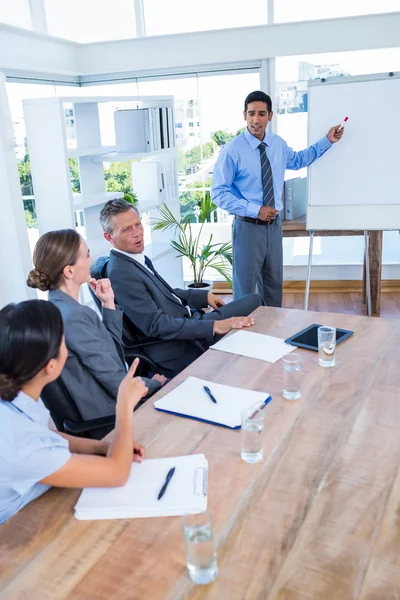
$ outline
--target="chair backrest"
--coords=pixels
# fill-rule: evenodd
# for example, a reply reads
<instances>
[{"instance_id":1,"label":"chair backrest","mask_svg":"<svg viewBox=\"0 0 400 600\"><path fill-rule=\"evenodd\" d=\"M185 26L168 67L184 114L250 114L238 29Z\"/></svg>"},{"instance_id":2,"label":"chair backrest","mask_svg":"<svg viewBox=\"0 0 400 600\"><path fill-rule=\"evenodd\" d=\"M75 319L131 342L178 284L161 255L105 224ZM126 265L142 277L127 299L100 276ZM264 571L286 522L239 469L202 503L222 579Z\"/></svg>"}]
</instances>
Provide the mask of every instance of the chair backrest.
<instances>
[{"instance_id":1,"label":"chair backrest","mask_svg":"<svg viewBox=\"0 0 400 600\"><path fill-rule=\"evenodd\" d=\"M74 401L60 377L56 380L46 385L41 394L41 398L46 408L50 411L51 417L59 431L64 431L63 421L73 421L78 422L82 421L82 417L78 410Z\"/></svg>"},{"instance_id":2,"label":"chair backrest","mask_svg":"<svg viewBox=\"0 0 400 600\"><path fill-rule=\"evenodd\" d=\"M103 256L92 262L90 270L91 277L95 278L96 280L106 278L107 276L107 267L109 260L109 256ZM101 303L88 284L88 288L97 308L101 313Z\"/></svg>"}]
</instances>

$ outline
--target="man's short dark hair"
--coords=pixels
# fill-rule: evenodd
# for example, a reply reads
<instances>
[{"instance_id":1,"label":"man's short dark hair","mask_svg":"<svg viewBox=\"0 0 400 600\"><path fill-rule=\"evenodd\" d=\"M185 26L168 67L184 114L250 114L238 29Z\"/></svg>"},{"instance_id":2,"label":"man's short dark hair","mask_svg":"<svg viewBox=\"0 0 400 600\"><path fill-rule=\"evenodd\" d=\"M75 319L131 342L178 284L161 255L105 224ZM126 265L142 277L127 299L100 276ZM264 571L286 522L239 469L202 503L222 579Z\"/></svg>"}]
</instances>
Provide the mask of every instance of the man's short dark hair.
<instances>
[{"instance_id":1,"label":"man's short dark hair","mask_svg":"<svg viewBox=\"0 0 400 600\"><path fill-rule=\"evenodd\" d=\"M135 206L128 202L122 198L116 198L108 201L106 203L103 207L100 213L100 223L103 229L103 231L111 234L113 230L111 218L116 215L127 212L128 210L133 209L139 215L138 211Z\"/></svg>"},{"instance_id":2,"label":"man's short dark hair","mask_svg":"<svg viewBox=\"0 0 400 600\"><path fill-rule=\"evenodd\" d=\"M255 91L253 92L252 92L246 97L244 105L244 109L247 113L248 106L250 103L255 102L264 102L267 106L268 113L272 111L272 102L270 96L261 91Z\"/></svg>"}]
</instances>

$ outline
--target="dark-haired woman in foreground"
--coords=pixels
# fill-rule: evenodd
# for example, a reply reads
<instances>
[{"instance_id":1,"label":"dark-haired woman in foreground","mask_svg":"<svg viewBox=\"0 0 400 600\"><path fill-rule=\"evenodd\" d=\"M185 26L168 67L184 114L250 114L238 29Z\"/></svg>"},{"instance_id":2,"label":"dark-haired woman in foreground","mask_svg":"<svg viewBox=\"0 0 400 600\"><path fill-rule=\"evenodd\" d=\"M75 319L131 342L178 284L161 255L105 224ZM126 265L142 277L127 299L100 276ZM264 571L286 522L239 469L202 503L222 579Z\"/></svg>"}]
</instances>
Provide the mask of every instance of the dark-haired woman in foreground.
<instances>
[{"instance_id":1,"label":"dark-haired woman in foreground","mask_svg":"<svg viewBox=\"0 0 400 600\"><path fill-rule=\"evenodd\" d=\"M27 286L50 292L48 298L60 310L64 324L66 345L68 349L68 357L61 378L74 400L83 419L87 420L113 414L119 384L126 375L122 342L123 310L114 304L114 294L108 278L97 281L90 279L90 267L92 260L86 241L74 230L67 229L48 232L41 236L36 244L33 257L34 269L28 274ZM79 303L80 287L88 282L102 304L102 322L94 310ZM151 396L167 381L164 376L156 374L152 379L143 378Z\"/></svg>"},{"instance_id":2,"label":"dark-haired woman in foreground","mask_svg":"<svg viewBox=\"0 0 400 600\"><path fill-rule=\"evenodd\" d=\"M112 442L84 439L53 431L48 428L49 413L40 399L43 387L57 378L62 370L67 357L61 314L55 306L43 300L31 300L16 304L9 304L0 311L0 523L4 522L28 503L41 495L51 487L110 487L124 485L129 475L132 461L142 461L144 449L133 441L133 409L148 391L142 379L133 377L139 361L134 362L120 385L115 410L116 415L115 430Z\"/></svg>"}]
</instances>

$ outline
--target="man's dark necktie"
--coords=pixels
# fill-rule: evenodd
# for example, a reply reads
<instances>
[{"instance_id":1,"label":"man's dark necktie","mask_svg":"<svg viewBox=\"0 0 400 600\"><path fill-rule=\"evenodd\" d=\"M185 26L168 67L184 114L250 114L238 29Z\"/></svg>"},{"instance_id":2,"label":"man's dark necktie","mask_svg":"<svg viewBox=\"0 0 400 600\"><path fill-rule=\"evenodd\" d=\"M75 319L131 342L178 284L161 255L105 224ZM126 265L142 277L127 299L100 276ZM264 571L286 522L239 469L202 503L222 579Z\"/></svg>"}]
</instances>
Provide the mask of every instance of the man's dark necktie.
<instances>
[{"instance_id":1,"label":"man's dark necktie","mask_svg":"<svg viewBox=\"0 0 400 600\"><path fill-rule=\"evenodd\" d=\"M176 297L177 297L175 292L167 282L159 275L154 266L151 260L146 256L145 257L145 264L154 275L167 289L170 293ZM181 298L178 299L184 304L182 305L187 306L188 304L185 299Z\"/></svg>"},{"instance_id":2,"label":"man's dark necktie","mask_svg":"<svg viewBox=\"0 0 400 600\"><path fill-rule=\"evenodd\" d=\"M258 147L260 152L261 169L262 175L263 199L263 206L269 206L275 208L274 194L273 183L272 170L270 162L266 154L266 146L264 142L261 142Z\"/></svg>"}]
</instances>

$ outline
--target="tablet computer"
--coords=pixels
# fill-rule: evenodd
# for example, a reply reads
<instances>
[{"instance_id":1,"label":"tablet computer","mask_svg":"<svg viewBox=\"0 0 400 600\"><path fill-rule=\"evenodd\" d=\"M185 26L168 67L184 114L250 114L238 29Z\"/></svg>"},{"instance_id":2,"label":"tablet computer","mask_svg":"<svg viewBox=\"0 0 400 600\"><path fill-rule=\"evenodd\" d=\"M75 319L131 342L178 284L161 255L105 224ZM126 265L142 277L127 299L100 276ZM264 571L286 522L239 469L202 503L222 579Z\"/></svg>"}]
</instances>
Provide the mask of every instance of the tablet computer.
<instances>
[{"instance_id":1,"label":"tablet computer","mask_svg":"<svg viewBox=\"0 0 400 600\"><path fill-rule=\"evenodd\" d=\"M287 343L296 346L316 351L318 351L318 329L321 325L317 324L313 324L307 328L295 334L289 338L284 341ZM353 331L336 328L336 343L339 344L340 343L349 337L354 333Z\"/></svg>"}]
</instances>

